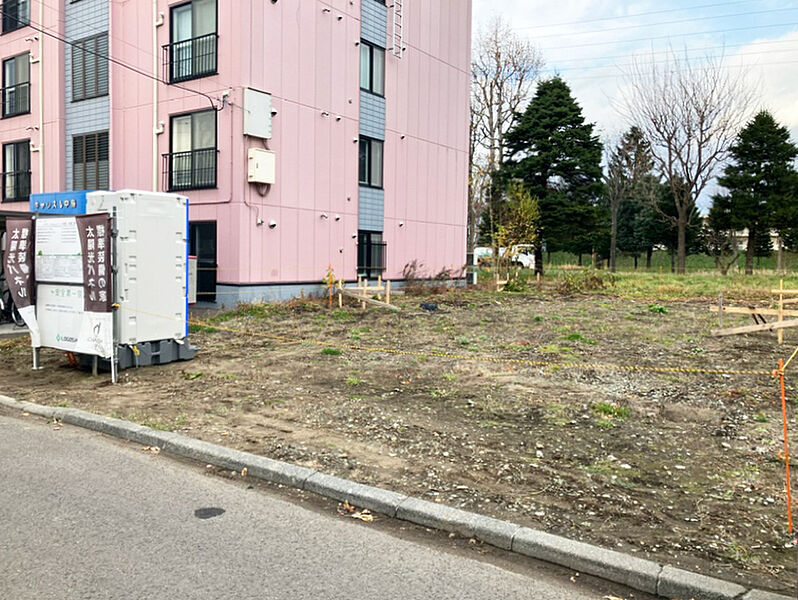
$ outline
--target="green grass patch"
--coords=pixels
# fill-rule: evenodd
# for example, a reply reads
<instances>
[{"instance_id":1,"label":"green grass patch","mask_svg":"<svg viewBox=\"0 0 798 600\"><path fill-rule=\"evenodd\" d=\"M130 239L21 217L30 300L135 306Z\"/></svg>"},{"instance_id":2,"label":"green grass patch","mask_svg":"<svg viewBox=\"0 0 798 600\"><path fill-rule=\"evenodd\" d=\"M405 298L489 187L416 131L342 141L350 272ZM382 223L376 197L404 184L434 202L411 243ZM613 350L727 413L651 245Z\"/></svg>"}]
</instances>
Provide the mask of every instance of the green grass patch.
<instances>
[{"instance_id":1,"label":"green grass patch","mask_svg":"<svg viewBox=\"0 0 798 600\"><path fill-rule=\"evenodd\" d=\"M361 340L362 335L371 331L369 327L362 327L360 328L353 328L350 332L350 336L355 340Z\"/></svg>"},{"instance_id":2,"label":"green grass patch","mask_svg":"<svg viewBox=\"0 0 798 600\"><path fill-rule=\"evenodd\" d=\"M339 349L335 348L325 348L320 352L324 355L329 356L339 356L343 354L343 351Z\"/></svg>"},{"instance_id":3,"label":"green grass patch","mask_svg":"<svg viewBox=\"0 0 798 600\"><path fill-rule=\"evenodd\" d=\"M600 402L593 405L593 411L600 416L607 417L611 419L618 419L623 420L631 417L631 410L627 407L616 406L605 402Z\"/></svg>"},{"instance_id":4,"label":"green grass patch","mask_svg":"<svg viewBox=\"0 0 798 600\"><path fill-rule=\"evenodd\" d=\"M539 351L544 354L559 355L565 354L569 354L573 352L572 348L565 346L560 346L556 344L549 344L540 348Z\"/></svg>"},{"instance_id":5,"label":"green grass patch","mask_svg":"<svg viewBox=\"0 0 798 600\"><path fill-rule=\"evenodd\" d=\"M199 379L203 377L205 373L201 372L195 372L193 373L182 373L181 376L184 380L191 381Z\"/></svg>"},{"instance_id":6,"label":"green grass patch","mask_svg":"<svg viewBox=\"0 0 798 600\"><path fill-rule=\"evenodd\" d=\"M216 333L220 330L211 326L200 325L194 324L190 324L189 329L189 333L197 334L198 333Z\"/></svg>"},{"instance_id":7,"label":"green grass patch","mask_svg":"<svg viewBox=\"0 0 798 600\"><path fill-rule=\"evenodd\" d=\"M578 333L573 333L564 337L564 339L570 342L575 342L587 344L591 345L595 345L596 343L595 341L588 339L584 337Z\"/></svg>"},{"instance_id":8,"label":"green grass patch","mask_svg":"<svg viewBox=\"0 0 798 600\"><path fill-rule=\"evenodd\" d=\"M172 431L185 426L187 422L186 415L180 415L172 419L167 420L144 414L135 413L128 415L111 415L117 418L131 421L152 429L162 431Z\"/></svg>"},{"instance_id":9,"label":"green grass patch","mask_svg":"<svg viewBox=\"0 0 798 600\"><path fill-rule=\"evenodd\" d=\"M330 313L330 318L334 321L345 322L349 322L357 320L357 315L351 312L342 309L338 309Z\"/></svg>"}]
</instances>

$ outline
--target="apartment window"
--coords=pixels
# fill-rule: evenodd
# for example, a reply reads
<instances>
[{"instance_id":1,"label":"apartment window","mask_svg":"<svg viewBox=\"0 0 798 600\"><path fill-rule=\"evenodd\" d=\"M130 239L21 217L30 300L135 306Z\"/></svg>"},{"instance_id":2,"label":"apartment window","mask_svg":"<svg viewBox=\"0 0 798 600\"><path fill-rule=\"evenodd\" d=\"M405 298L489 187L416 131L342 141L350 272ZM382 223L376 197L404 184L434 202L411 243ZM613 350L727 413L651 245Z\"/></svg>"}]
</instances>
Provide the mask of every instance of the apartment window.
<instances>
[{"instance_id":1,"label":"apartment window","mask_svg":"<svg viewBox=\"0 0 798 600\"><path fill-rule=\"evenodd\" d=\"M75 42L72 48L72 101L79 101L108 95L108 35L104 33Z\"/></svg>"},{"instance_id":2,"label":"apartment window","mask_svg":"<svg viewBox=\"0 0 798 600\"><path fill-rule=\"evenodd\" d=\"M360 230L358 234L358 276L370 278L375 278L386 269L386 248L387 244L383 241L383 234L380 232L366 231Z\"/></svg>"},{"instance_id":3,"label":"apartment window","mask_svg":"<svg viewBox=\"0 0 798 600\"><path fill-rule=\"evenodd\" d=\"M30 0L4 0L2 4L2 11L3 15L2 22L2 33L7 33L29 25L30 21Z\"/></svg>"},{"instance_id":4,"label":"apartment window","mask_svg":"<svg viewBox=\"0 0 798 600\"><path fill-rule=\"evenodd\" d=\"M205 189L215 188L217 184L217 134L216 111L208 110L171 117L171 153L165 156L165 164L166 188L170 191Z\"/></svg>"},{"instance_id":5,"label":"apartment window","mask_svg":"<svg viewBox=\"0 0 798 600\"><path fill-rule=\"evenodd\" d=\"M385 50L379 47L361 40L361 89L380 96L384 96L385 72Z\"/></svg>"},{"instance_id":6,"label":"apartment window","mask_svg":"<svg viewBox=\"0 0 798 600\"><path fill-rule=\"evenodd\" d=\"M107 131L73 137L73 190L79 191L86 190L106 190L110 188L109 151L109 135Z\"/></svg>"},{"instance_id":7,"label":"apartment window","mask_svg":"<svg viewBox=\"0 0 798 600\"><path fill-rule=\"evenodd\" d=\"M168 73L169 81L173 83L189 80L216 74L217 70L218 33L217 28L217 0L194 0L171 9L171 23L170 44L164 47L164 63Z\"/></svg>"},{"instance_id":8,"label":"apartment window","mask_svg":"<svg viewBox=\"0 0 798 600\"><path fill-rule=\"evenodd\" d=\"M28 113L30 112L30 61L29 54L27 53L3 61L2 117L6 118Z\"/></svg>"},{"instance_id":9,"label":"apartment window","mask_svg":"<svg viewBox=\"0 0 798 600\"><path fill-rule=\"evenodd\" d=\"M3 202L10 202L18 201L23 202L29 200L31 188L30 153L30 144L27 140L3 145Z\"/></svg>"},{"instance_id":10,"label":"apartment window","mask_svg":"<svg viewBox=\"0 0 798 600\"><path fill-rule=\"evenodd\" d=\"M360 137L359 165L359 181L361 185L377 188L383 188L383 164L384 142L370 138Z\"/></svg>"}]
</instances>

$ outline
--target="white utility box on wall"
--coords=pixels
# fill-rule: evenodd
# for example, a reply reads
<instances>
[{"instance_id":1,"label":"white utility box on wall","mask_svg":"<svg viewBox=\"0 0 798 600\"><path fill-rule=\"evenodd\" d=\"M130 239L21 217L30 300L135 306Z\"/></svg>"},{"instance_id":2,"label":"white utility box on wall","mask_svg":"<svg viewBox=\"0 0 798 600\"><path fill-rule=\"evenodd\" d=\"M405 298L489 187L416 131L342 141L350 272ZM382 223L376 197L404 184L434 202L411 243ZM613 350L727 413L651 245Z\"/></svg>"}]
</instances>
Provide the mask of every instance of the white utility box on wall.
<instances>
[{"instance_id":1,"label":"white utility box on wall","mask_svg":"<svg viewBox=\"0 0 798 600\"><path fill-rule=\"evenodd\" d=\"M272 139L272 98L270 94L262 92L249 88L244 88L244 134L250 136L262 139Z\"/></svg>"},{"instance_id":2,"label":"white utility box on wall","mask_svg":"<svg viewBox=\"0 0 798 600\"><path fill-rule=\"evenodd\" d=\"M274 152L262 149L253 148L248 151L248 183L271 184L276 183L276 156Z\"/></svg>"}]
</instances>

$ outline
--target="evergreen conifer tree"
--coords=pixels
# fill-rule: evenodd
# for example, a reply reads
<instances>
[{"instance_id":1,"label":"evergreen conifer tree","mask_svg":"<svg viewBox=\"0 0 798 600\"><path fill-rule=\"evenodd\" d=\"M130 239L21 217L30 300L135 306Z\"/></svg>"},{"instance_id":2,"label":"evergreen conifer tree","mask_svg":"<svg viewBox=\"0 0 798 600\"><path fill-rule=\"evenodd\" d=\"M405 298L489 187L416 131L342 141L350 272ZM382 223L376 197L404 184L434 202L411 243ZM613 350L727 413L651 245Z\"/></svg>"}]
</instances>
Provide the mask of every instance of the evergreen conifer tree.
<instances>
[{"instance_id":1,"label":"evergreen conifer tree","mask_svg":"<svg viewBox=\"0 0 798 600\"><path fill-rule=\"evenodd\" d=\"M712 211L717 220L725 214L731 227L738 230L748 229L748 243L746 251L745 274L753 274L754 259L757 254L757 242L767 237L772 227L786 234L794 225L795 183L796 175L794 164L798 149L791 141L787 128L778 124L772 115L766 111L761 111L741 131L731 150L732 160L717 181L727 192L715 196Z\"/></svg>"},{"instance_id":2,"label":"evergreen conifer tree","mask_svg":"<svg viewBox=\"0 0 798 600\"><path fill-rule=\"evenodd\" d=\"M601 163L603 146L594 132L594 125L585 122L581 108L572 96L569 87L560 77L539 83L535 96L523 114L519 115L516 125L506 134L507 156L500 176L507 179L520 178L532 196L537 197L540 203L542 239L549 251L565 250L577 253L589 253L593 249L601 222L597 207L603 188ZM542 253L539 247L537 264L543 266Z\"/></svg>"}]
</instances>

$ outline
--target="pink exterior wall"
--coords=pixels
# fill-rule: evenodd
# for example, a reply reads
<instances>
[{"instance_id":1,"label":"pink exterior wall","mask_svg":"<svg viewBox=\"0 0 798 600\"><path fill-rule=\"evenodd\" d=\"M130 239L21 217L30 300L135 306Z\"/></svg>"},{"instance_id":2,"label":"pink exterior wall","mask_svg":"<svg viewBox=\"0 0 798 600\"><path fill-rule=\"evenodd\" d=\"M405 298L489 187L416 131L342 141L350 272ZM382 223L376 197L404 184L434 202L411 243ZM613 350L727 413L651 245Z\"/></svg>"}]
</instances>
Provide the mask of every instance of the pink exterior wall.
<instances>
[{"instance_id":1,"label":"pink exterior wall","mask_svg":"<svg viewBox=\"0 0 798 600\"><path fill-rule=\"evenodd\" d=\"M274 3L261 0L235 0L236 10L229 10L230 0L219 0L219 74L181 84L216 99L229 90L228 102L218 114L218 189L189 192L192 221L217 221L219 283L245 284L319 282L331 264L339 277L354 280L357 266L358 182L360 0L308 0ZM460 268L465 262L471 0L405 0L406 54L401 60L386 52L385 232L388 261L387 278L398 279L405 264L418 259L432 275L443 268ZM111 188L162 189L161 155L169 152L169 116L209 108L209 100L175 86L159 84L158 120L166 126L157 143L157 181L153 181L153 81L112 63L110 70L111 110ZM109 37L111 56L142 71L164 77L160 49L169 42L169 8L184 1L156 1L166 23L157 28L157 70L153 62L154 10L150 0L112 2ZM47 104L45 108L46 192L65 190L63 45L46 37ZM272 94L277 115L273 121L273 138L267 142L243 136L243 89L248 87ZM277 183L264 192L246 182L247 149L265 146L277 153ZM0 135L4 141L26 138L26 127L37 125L38 69L32 65L32 115L0 121ZM4 58L30 48L30 27L2 37ZM59 32L64 21L49 8L46 25ZM38 157L32 154L34 194L38 189ZM257 220L278 222L275 229L257 225ZM33 2L33 20L38 14L37 2ZM37 143L37 131L30 136Z\"/></svg>"},{"instance_id":2,"label":"pink exterior wall","mask_svg":"<svg viewBox=\"0 0 798 600\"><path fill-rule=\"evenodd\" d=\"M63 44L51 36L43 35L29 27L25 27L3 35L0 45L2 60L27 52L38 62L30 65L31 113L0 120L0 144L30 140L31 146L41 150L31 152L31 193L60 191L64 189L65 178L64 137L64 78L63 74L64 54ZM40 13L40 4L33 1L31 9L31 20L55 35L63 36L63 20L58 9L48 3L43 5L44 13ZM0 206L0 211L29 211L28 202L3 202ZM39 63L40 51L39 38L43 39L43 60ZM40 113L40 89L44 95L43 113ZM42 165L44 169L44 188L39 184ZM43 89L40 66L43 71L44 85Z\"/></svg>"},{"instance_id":3,"label":"pink exterior wall","mask_svg":"<svg viewBox=\"0 0 798 600\"><path fill-rule=\"evenodd\" d=\"M460 0L409 1L405 2L406 54L400 61L388 54L386 81L387 127L385 149L386 178L385 185L385 239L388 243L388 276L400 277L404 265L417 259L431 276L446 268L458 270L465 265L467 210L470 80L471 3Z\"/></svg>"}]
</instances>

